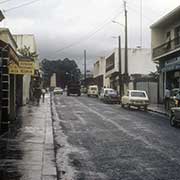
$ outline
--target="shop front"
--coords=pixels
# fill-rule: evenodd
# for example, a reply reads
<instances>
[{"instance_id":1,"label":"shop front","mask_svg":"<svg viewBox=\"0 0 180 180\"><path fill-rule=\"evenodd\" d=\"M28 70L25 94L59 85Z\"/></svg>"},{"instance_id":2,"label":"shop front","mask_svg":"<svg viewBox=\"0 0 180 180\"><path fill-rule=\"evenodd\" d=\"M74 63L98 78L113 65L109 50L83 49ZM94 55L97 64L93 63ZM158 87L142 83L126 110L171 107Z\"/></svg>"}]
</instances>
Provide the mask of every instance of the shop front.
<instances>
[{"instance_id":1,"label":"shop front","mask_svg":"<svg viewBox=\"0 0 180 180\"><path fill-rule=\"evenodd\" d=\"M167 89L171 91L174 89L180 89L180 56L176 56L176 57L167 58L161 61L160 62L160 68L159 85L159 91L160 99L159 97L160 102L163 102L165 97L165 90Z\"/></svg>"},{"instance_id":2,"label":"shop front","mask_svg":"<svg viewBox=\"0 0 180 180\"><path fill-rule=\"evenodd\" d=\"M162 70L161 68L161 73L163 73L164 77L164 90L167 89L171 90L172 89L176 88L180 88L180 57L179 57L165 61Z\"/></svg>"},{"instance_id":3,"label":"shop front","mask_svg":"<svg viewBox=\"0 0 180 180\"><path fill-rule=\"evenodd\" d=\"M18 64L19 58L18 60L18 56L11 46L3 41L0 40L0 49L1 69L1 73L0 78L1 76L0 82L1 86L0 91L1 117L1 123L0 121L1 127L1 131L7 131L9 125L11 120L14 120L16 117L16 76L12 74L9 74L8 66L12 63Z\"/></svg>"}]
</instances>

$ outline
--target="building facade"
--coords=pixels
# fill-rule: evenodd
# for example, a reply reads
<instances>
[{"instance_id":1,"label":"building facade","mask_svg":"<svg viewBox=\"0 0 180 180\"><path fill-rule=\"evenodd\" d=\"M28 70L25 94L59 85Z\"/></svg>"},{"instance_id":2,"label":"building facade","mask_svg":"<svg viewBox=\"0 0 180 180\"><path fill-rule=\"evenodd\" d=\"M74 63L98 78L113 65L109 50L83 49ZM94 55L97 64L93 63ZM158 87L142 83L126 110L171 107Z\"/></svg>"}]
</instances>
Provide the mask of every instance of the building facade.
<instances>
[{"instance_id":1,"label":"building facade","mask_svg":"<svg viewBox=\"0 0 180 180\"><path fill-rule=\"evenodd\" d=\"M13 63L18 65L19 61L19 58L17 52L16 54L17 46L17 45L13 38L8 28L0 28L0 51L1 55L0 70L0 82L1 86L0 93L0 100L1 104L0 109L1 120L0 124L1 132L6 131L8 128L10 123L14 121L16 117L16 99L17 101L16 95L19 89L17 85L17 76L14 74L9 74L9 65Z\"/></svg>"},{"instance_id":2,"label":"building facade","mask_svg":"<svg viewBox=\"0 0 180 180\"><path fill-rule=\"evenodd\" d=\"M105 57L99 57L96 59L96 63L94 64L93 73L94 81L97 86L98 84L98 88L100 89L105 86L107 86L105 79L105 63L106 65Z\"/></svg>"},{"instance_id":3,"label":"building facade","mask_svg":"<svg viewBox=\"0 0 180 180\"><path fill-rule=\"evenodd\" d=\"M128 89L134 89L133 82L132 84L133 79L133 75L137 74L146 75L152 72L156 71L156 67L154 63L151 60L151 51L150 49L140 48L135 49L131 48L133 49L128 49L128 75L129 73L128 84L126 83L124 83L128 80L125 81L125 62L124 53L125 53L124 49L121 49L121 70L122 86L123 93ZM108 81L109 86L117 90L119 90L120 89L119 84L119 53L118 49L115 49L113 53L110 56L106 58L105 77L106 81Z\"/></svg>"},{"instance_id":4,"label":"building facade","mask_svg":"<svg viewBox=\"0 0 180 180\"><path fill-rule=\"evenodd\" d=\"M179 6L156 22L151 26L151 36L152 58L153 62L159 64L160 69L159 88L160 98L160 102L163 102L164 97L165 93L165 89L169 89L170 90L174 88L180 88L180 18L179 20L180 14L180 6Z\"/></svg>"},{"instance_id":5,"label":"building facade","mask_svg":"<svg viewBox=\"0 0 180 180\"><path fill-rule=\"evenodd\" d=\"M13 35L13 37L17 44L18 48L17 50L20 51L25 48L29 49L29 52L37 54L37 48L35 39L34 35L30 34L19 34L17 35ZM19 103L24 105L29 102L31 94L31 88L30 86L32 82L32 76L30 75L23 75L23 89L22 93L23 93L22 103ZM38 57L33 57L33 59L35 63L35 69L36 71L39 70L39 64Z\"/></svg>"}]
</instances>

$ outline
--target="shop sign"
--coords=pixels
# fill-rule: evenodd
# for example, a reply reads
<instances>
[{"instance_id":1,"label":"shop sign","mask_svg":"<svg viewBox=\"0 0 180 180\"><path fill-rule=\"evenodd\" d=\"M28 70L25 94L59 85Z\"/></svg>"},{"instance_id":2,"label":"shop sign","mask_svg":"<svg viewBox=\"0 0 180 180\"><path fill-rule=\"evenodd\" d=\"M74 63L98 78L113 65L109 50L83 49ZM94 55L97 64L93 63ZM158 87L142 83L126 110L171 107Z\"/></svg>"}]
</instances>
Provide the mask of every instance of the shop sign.
<instances>
[{"instance_id":1,"label":"shop sign","mask_svg":"<svg viewBox=\"0 0 180 180\"><path fill-rule=\"evenodd\" d=\"M173 65L164 66L166 67L162 68L162 72L174 71L175 70L180 70L180 64L171 64Z\"/></svg>"},{"instance_id":2,"label":"shop sign","mask_svg":"<svg viewBox=\"0 0 180 180\"><path fill-rule=\"evenodd\" d=\"M14 63L10 64L9 67L9 74L29 75L34 75L35 65L35 63L31 61L19 61L18 65Z\"/></svg>"}]
</instances>

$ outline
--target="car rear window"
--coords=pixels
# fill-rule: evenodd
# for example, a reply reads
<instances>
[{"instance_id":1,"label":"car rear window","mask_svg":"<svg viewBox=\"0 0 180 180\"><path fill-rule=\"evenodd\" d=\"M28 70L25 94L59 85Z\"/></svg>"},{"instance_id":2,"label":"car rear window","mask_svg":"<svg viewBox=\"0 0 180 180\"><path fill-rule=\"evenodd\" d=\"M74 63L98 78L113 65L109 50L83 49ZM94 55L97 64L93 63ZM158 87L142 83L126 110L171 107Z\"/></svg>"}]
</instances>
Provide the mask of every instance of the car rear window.
<instances>
[{"instance_id":1,"label":"car rear window","mask_svg":"<svg viewBox=\"0 0 180 180\"><path fill-rule=\"evenodd\" d=\"M97 88L95 87L91 87L91 90L97 90Z\"/></svg>"},{"instance_id":2,"label":"car rear window","mask_svg":"<svg viewBox=\"0 0 180 180\"><path fill-rule=\"evenodd\" d=\"M145 93L143 92L131 92L131 96L134 97L146 97Z\"/></svg>"},{"instance_id":3,"label":"car rear window","mask_svg":"<svg viewBox=\"0 0 180 180\"><path fill-rule=\"evenodd\" d=\"M105 94L113 95L117 95L117 92L116 91L112 89L113 90L109 89L111 90L105 90Z\"/></svg>"}]
</instances>

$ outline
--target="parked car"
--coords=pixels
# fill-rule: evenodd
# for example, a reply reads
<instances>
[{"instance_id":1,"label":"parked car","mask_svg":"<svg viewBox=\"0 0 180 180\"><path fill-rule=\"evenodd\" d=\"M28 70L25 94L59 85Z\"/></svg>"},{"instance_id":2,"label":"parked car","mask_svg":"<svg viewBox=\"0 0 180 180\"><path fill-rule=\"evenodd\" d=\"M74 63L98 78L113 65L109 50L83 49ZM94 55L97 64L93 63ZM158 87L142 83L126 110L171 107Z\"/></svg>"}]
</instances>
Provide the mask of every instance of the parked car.
<instances>
[{"instance_id":1,"label":"parked car","mask_svg":"<svg viewBox=\"0 0 180 180\"><path fill-rule=\"evenodd\" d=\"M109 88L102 88L99 95L99 99L106 103L120 103L120 98L117 92L118 91L113 90L115 89Z\"/></svg>"},{"instance_id":2,"label":"parked car","mask_svg":"<svg viewBox=\"0 0 180 180\"><path fill-rule=\"evenodd\" d=\"M144 108L144 110L147 110L147 108L149 104L149 99L146 92L141 90L128 90L126 95L123 96L121 100L122 106L122 107L127 106L130 108L132 106L140 108Z\"/></svg>"},{"instance_id":3,"label":"parked car","mask_svg":"<svg viewBox=\"0 0 180 180\"><path fill-rule=\"evenodd\" d=\"M173 107L172 109L171 107L170 116L170 125L174 127L176 127L180 122L180 107Z\"/></svg>"},{"instance_id":4,"label":"parked car","mask_svg":"<svg viewBox=\"0 0 180 180\"><path fill-rule=\"evenodd\" d=\"M59 87L55 87L53 91L54 95L59 94L61 94L62 95L63 93L63 89Z\"/></svg>"},{"instance_id":5,"label":"parked car","mask_svg":"<svg viewBox=\"0 0 180 180\"><path fill-rule=\"evenodd\" d=\"M87 96L89 97L90 96L94 96L98 97L98 86L96 85L92 85L88 87Z\"/></svg>"}]
</instances>

